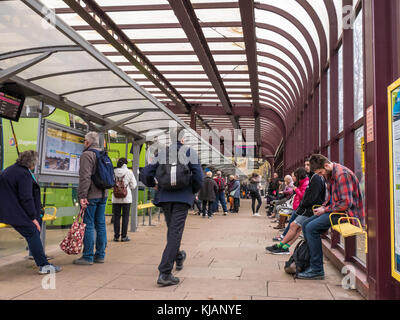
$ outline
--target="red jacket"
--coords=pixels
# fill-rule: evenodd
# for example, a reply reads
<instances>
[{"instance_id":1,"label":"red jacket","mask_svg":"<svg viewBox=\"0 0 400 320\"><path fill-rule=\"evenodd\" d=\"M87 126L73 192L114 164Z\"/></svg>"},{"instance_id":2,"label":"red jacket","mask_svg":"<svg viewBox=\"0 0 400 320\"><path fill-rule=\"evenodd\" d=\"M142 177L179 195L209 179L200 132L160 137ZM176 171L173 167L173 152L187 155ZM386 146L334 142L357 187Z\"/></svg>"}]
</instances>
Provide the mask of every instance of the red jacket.
<instances>
[{"instance_id":1,"label":"red jacket","mask_svg":"<svg viewBox=\"0 0 400 320\"><path fill-rule=\"evenodd\" d=\"M304 178L306 179L300 180L299 185L295 191L296 194L293 201L293 209L295 210L298 208L303 197L307 187L309 183L309 179L308 177Z\"/></svg>"}]
</instances>

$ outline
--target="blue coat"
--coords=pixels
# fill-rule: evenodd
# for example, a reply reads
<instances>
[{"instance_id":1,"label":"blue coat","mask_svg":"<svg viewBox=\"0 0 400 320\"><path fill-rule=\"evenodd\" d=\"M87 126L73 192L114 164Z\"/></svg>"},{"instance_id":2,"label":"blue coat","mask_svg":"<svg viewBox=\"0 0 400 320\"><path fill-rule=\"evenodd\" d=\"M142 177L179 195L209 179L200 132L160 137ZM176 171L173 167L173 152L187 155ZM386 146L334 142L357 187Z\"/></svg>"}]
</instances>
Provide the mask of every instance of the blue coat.
<instances>
[{"instance_id":1,"label":"blue coat","mask_svg":"<svg viewBox=\"0 0 400 320\"><path fill-rule=\"evenodd\" d=\"M41 222L41 216L42 210L40 198L40 188L33 178L28 168L21 166L18 164L14 164L4 170L0 175L0 222L16 226L33 226L32 220L37 219L40 225Z\"/></svg>"},{"instance_id":2,"label":"blue coat","mask_svg":"<svg viewBox=\"0 0 400 320\"><path fill-rule=\"evenodd\" d=\"M181 190L173 191L158 190L155 195L153 203L157 206L161 206L163 202L164 203L172 202L185 203L192 207L194 201L195 195L201 188L203 181L203 173L201 167L199 163L193 164L189 162L188 166L191 171L192 177L192 184L187 188ZM154 187L156 184L154 178L159 164L158 163L149 164L142 170L140 180L148 187ZM192 158L198 159L197 153L191 147L187 152L187 156L191 155L192 151L196 156ZM172 144L169 148L179 148L183 145L179 142L176 144Z\"/></svg>"}]
</instances>

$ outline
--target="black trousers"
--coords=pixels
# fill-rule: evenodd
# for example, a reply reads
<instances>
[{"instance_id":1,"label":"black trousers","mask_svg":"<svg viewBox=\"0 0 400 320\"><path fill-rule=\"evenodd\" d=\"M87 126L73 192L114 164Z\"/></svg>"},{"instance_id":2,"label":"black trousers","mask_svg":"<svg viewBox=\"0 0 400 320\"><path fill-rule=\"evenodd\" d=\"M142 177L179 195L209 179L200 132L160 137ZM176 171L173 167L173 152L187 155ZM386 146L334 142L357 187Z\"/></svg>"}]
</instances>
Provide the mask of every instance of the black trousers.
<instances>
[{"instance_id":1,"label":"black trousers","mask_svg":"<svg viewBox=\"0 0 400 320\"><path fill-rule=\"evenodd\" d=\"M207 214L210 218L212 215L212 211L213 203L215 202L211 201L203 200L202 202L202 206L203 210L202 211L202 215L205 216Z\"/></svg>"},{"instance_id":2,"label":"black trousers","mask_svg":"<svg viewBox=\"0 0 400 320\"><path fill-rule=\"evenodd\" d=\"M202 212L202 201L200 200L194 200L194 204L193 207L196 206L199 212Z\"/></svg>"},{"instance_id":3,"label":"black trousers","mask_svg":"<svg viewBox=\"0 0 400 320\"><path fill-rule=\"evenodd\" d=\"M256 213L258 213L260 208L262 204L262 202L261 197L259 192L252 192L254 191L250 192L251 197L252 201L252 210L253 214ZM256 199L258 201L257 208L255 208L255 203Z\"/></svg>"},{"instance_id":4,"label":"black trousers","mask_svg":"<svg viewBox=\"0 0 400 320\"><path fill-rule=\"evenodd\" d=\"M40 237L40 233L32 222L32 226L12 226L15 230L21 234L26 240L32 255L37 266L44 266L49 264L44 251L42 243Z\"/></svg>"},{"instance_id":5,"label":"black trousers","mask_svg":"<svg viewBox=\"0 0 400 320\"><path fill-rule=\"evenodd\" d=\"M119 238L121 234L122 239L123 238L127 236L128 227L130 212L131 203L126 203L128 204L112 204L112 208L114 227L114 236L115 238ZM121 227L120 229L121 222L120 224L121 216L121 210L122 212L122 232L120 233Z\"/></svg>"},{"instance_id":6,"label":"black trousers","mask_svg":"<svg viewBox=\"0 0 400 320\"><path fill-rule=\"evenodd\" d=\"M190 207L188 204L172 202L168 203L163 203L162 207L164 214L166 223L168 228L167 235L167 243L163 253L161 261L158 268L161 274L170 274L173 268L175 260L183 259L180 250L180 246L185 224L188 213Z\"/></svg>"},{"instance_id":7,"label":"black trousers","mask_svg":"<svg viewBox=\"0 0 400 320\"><path fill-rule=\"evenodd\" d=\"M240 202L240 198L234 198L234 209L233 209L235 213L238 213L239 212Z\"/></svg>"}]
</instances>

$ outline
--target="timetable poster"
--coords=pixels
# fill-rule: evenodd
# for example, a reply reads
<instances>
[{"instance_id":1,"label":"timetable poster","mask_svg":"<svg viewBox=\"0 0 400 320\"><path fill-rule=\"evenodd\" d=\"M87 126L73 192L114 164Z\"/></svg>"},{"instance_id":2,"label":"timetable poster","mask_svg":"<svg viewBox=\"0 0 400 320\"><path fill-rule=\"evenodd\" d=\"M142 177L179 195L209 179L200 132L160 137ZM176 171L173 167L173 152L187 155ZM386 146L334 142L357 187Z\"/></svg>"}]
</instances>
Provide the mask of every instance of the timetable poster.
<instances>
[{"instance_id":1,"label":"timetable poster","mask_svg":"<svg viewBox=\"0 0 400 320\"><path fill-rule=\"evenodd\" d=\"M44 164L44 170L48 173L77 176L79 173L79 160L84 148L84 137L59 128L47 126Z\"/></svg>"},{"instance_id":2,"label":"timetable poster","mask_svg":"<svg viewBox=\"0 0 400 320\"><path fill-rule=\"evenodd\" d=\"M392 215L391 219L392 229L392 273L394 277L400 281L400 83L392 87L389 91L389 108L391 120L391 137L392 177Z\"/></svg>"}]
</instances>

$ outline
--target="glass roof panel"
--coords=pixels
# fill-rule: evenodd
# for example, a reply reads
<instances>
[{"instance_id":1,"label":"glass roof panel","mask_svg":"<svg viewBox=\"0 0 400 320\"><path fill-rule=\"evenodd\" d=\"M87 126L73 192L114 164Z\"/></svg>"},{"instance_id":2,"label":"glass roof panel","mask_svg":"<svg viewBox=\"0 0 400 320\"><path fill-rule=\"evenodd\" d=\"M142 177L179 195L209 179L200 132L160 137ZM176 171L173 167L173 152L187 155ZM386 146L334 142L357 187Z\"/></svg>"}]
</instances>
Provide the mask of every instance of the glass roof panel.
<instances>
[{"instance_id":1,"label":"glass roof panel","mask_svg":"<svg viewBox=\"0 0 400 320\"><path fill-rule=\"evenodd\" d=\"M0 53L8 52L30 48L39 47L43 47L61 45L74 45L74 43L49 24L20 1L0 1L0 30L2 37L2 41L0 41Z\"/></svg>"},{"instance_id":2,"label":"glass roof panel","mask_svg":"<svg viewBox=\"0 0 400 320\"><path fill-rule=\"evenodd\" d=\"M151 62L156 63L154 62L165 61L173 62L180 61L184 61L199 62L198 58L195 54L191 55L171 55L165 54L167 55L147 55L147 57ZM170 45L171 47L173 46L171 45ZM194 50L192 49L191 49L192 51Z\"/></svg>"},{"instance_id":3,"label":"glass roof panel","mask_svg":"<svg viewBox=\"0 0 400 320\"><path fill-rule=\"evenodd\" d=\"M278 86L283 90L290 96L289 92L278 82L275 80L268 77L262 76L264 75L259 75L259 77L260 79L268 81L276 85L277 86ZM295 93L292 87L289 87L291 91L292 94L295 95Z\"/></svg>"},{"instance_id":4,"label":"glass roof panel","mask_svg":"<svg viewBox=\"0 0 400 320\"><path fill-rule=\"evenodd\" d=\"M102 71L100 72L96 72L73 74L65 75L54 77L42 79L33 82L34 83L55 93L60 94L73 91L82 89L99 87L110 86L127 86L127 83L122 80L118 77L108 71Z\"/></svg>"},{"instance_id":5,"label":"glass roof panel","mask_svg":"<svg viewBox=\"0 0 400 320\"><path fill-rule=\"evenodd\" d=\"M296 56L297 59L302 63L304 70L306 70L304 60L300 53L294 45L286 38L274 32L268 30L262 29L260 29L257 34L259 39L260 38L270 40L278 44L283 46ZM311 52L309 52L308 56L310 63L312 63L312 59Z\"/></svg>"},{"instance_id":6,"label":"glass roof panel","mask_svg":"<svg viewBox=\"0 0 400 320\"><path fill-rule=\"evenodd\" d=\"M299 3L295 0L287 0L283 1L279 0L260 0L261 3L264 3L284 10L292 15L304 25L311 35L311 36L317 45L318 49L320 47L320 43L317 31L312 20L308 14Z\"/></svg>"},{"instance_id":7,"label":"glass roof panel","mask_svg":"<svg viewBox=\"0 0 400 320\"><path fill-rule=\"evenodd\" d=\"M286 99L282 94L281 92L278 92L273 88L267 85L262 84L264 85L259 89L260 93L264 93L273 95L280 101L281 101L284 106L288 108L292 103L290 99L290 102L286 100ZM268 90L264 90L264 88L266 89ZM282 96L283 98L279 97Z\"/></svg>"},{"instance_id":8,"label":"glass roof panel","mask_svg":"<svg viewBox=\"0 0 400 320\"><path fill-rule=\"evenodd\" d=\"M74 13L69 13L67 14L57 14L61 19L69 25L72 26L84 26L88 25L85 20L82 19L78 14Z\"/></svg>"},{"instance_id":9,"label":"glass roof panel","mask_svg":"<svg viewBox=\"0 0 400 320\"><path fill-rule=\"evenodd\" d=\"M214 21L222 22L226 21L230 22L241 21L241 17L239 8L230 8L228 9L196 9L195 11L196 15L200 22L216 22Z\"/></svg>"},{"instance_id":10,"label":"glass roof panel","mask_svg":"<svg viewBox=\"0 0 400 320\"><path fill-rule=\"evenodd\" d=\"M99 62L91 57L88 53L84 52L61 52L57 53L53 53L50 57L31 67L20 73L19 74L22 78L26 79L62 72L91 69L104 69L105 67Z\"/></svg>"},{"instance_id":11,"label":"glass roof panel","mask_svg":"<svg viewBox=\"0 0 400 320\"><path fill-rule=\"evenodd\" d=\"M206 38L211 37L217 38L220 37L243 37L243 29L240 27L203 27L202 30Z\"/></svg>"},{"instance_id":12,"label":"glass roof panel","mask_svg":"<svg viewBox=\"0 0 400 320\"><path fill-rule=\"evenodd\" d=\"M113 116L107 118L113 121L117 121L125 119L134 115L138 115L139 113L135 112L137 113L131 112L133 113L126 113L114 116Z\"/></svg>"},{"instance_id":13,"label":"glass roof panel","mask_svg":"<svg viewBox=\"0 0 400 320\"><path fill-rule=\"evenodd\" d=\"M312 6L316 12L324 28L324 31L326 35L328 44L328 53L329 51L329 46L330 26L328 13L325 6L323 1L317 0L307 0Z\"/></svg>"},{"instance_id":14,"label":"glass roof panel","mask_svg":"<svg viewBox=\"0 0 400 320\"><path fill-rule=\"evenodd\" d=\"M296 84L295 78L291 72L284 65L277 61L268 57L263 57L265 56L258 55L257 60L258 58L258 62L265 63L278 68L281 70L290 77L294 84L295 82ZM260 65L259 68L261 68ZM301 82L301 79L300 80Z\"/></svg>"},{"instance_id":15,"label":"glass roof panel","mask_svg":"<svg viewBox=\"0 0 400 320\"><path fill-rule=\"evenodd\" d=\"M247 61L247 57L245 54L239 55L239 54L221 55L216 55L214 54L213 56L214 60L218 62L219 61Z\"/></svg>"},{"instance_id":16,"label":"glass roof panel","mask_svg":"<svg viewBox=\"0 0 400 320\"><path fill-rule=\"evenodd\" d=\"M300 78L301 78L301 75L299 70L295 64L291 59L291 58L281 51L271 46L263 44L258 43L257 45L257 49L262 52L266 52L274 55L286 61L297 73ZM301 59L300 63L303 68L303 70L306 70L305 67L304 63Z\"/></svg>"},{"instance_id":17,"label":"glass roof panel","mask_svg":"<svg viewBox=\"0 0 400 320\"><path fill-rule=\"evenodd\" d=\"M209 45L210 50L243 50L245 49L245 45L244 42L208 42L208 47Z\"/></svg>"},{"instance_id":18,"label":"glass roof panel","mask_svg":"<svg viewBox=\"0 0 400 320\"><path fill-rule=\"evenodd\" d=\"M129 121L130 122L144 122L149 120L153 120L157 119L162 120L172 120L170 116L163 112L156 112L150 111L152 112L146 112L139 116Z\"/></svg>"},{"instance_id":19,"label":"glass roof panel","mask_svg":"<svg viewBox=\"0 0 400 320\"><path fill-rule=\"evenodd\" d=\"M106 101L121 99L144 99L144 97L132 88L112 88L110 89L102 89L72 94L67 96L68 99L78 104L83 106L95 103Z\"/></svg>"},{"instance_id":20,"label":"glass roof panel","mask_svg":"<svg viewBox=\"0 0 400 320\"><path fill-rule=\"evenodd\" d=\"M156 67L158 68L157 69L162 72L163 71L173 71L177 70L184 71L204 71L203 67L200 65L160 65Z\"/></svg>"},{"instance_id":21,"label":"glass roof panel","mask_svg":"<svg viewBox=\"0 0 400 320\"><path fill-rule=\"evenodd\" d=\"M148 11L138 11L116 12L108 12L108 14L113 21L117 24L130 24L133 22L136 24L155 23L153 22L162 23L179 23L179 22L174 13L173 10L150 10Z\"/></svg>"},{"instance_id":22,"label":"glass roof panel","mask_svg":"<svg viewBox=\"0 0 400 320\"><path fill-rule=\"evenodd\" d=\"M343 17L343 9L342 0L333 0L335 7L337 15L338 23L338 39L341 37L343 29L343 20L342 15Z\"/></svg>"},{"instance_id":23,"label":"glass roof panel","mask_svg":"<svg viewBox=\"0 0 400 320\"><path fill-rule=\"evenodd\" d=\"M151 102L147 100L138 100L136 101L124 101L108 103L101 104L88 107L88 109L102 115L120 111L132 110L134 113L135 109L156 108L156 106Z\"/></svg>"},{"instance_id":24,"label":"glass roof panel","mask_svg":"<svg viewBox=\"0 0 400 320\"><path fill-rule=\"evenodd\" d=\"M151 130L155 128L169 128L171 120L162 120L158 121L150 121L138 123L130 124L126 125L126 127L127 127L138 132L140 132L144 130ZM176 121L171 121L174 122Z\"/></svg>"},{"instance_id":25,"label":"glass roof panel","mask_svg":"<svg viewBox=\"0 0 400 320\"><path fill-rule=\"evenodd\" d=\"M282 80L285 83L289 86L292 86L281 74L272 69L259 66L258 69L261 72L265 72L275 76ZM299 93L301 89L297 86L296 82L294 82L296 86L296 87L299 91Z\"/></svg>"},{"instance_id":26,"label":"glass roof panel","mask_svg":"<svg viewBox=\"0 0 400 320\"><path fill-rule=\"evenodd\" d=\"M156 51L160 52L171 51L193 51L193 48L189 42L185 43L158 43L134 44L142 51Z\"/></svg>"},{"instance_id":27,"label":"glass roof panel","mask_svg":"<svg viewBox=\"0 0 400 320\"><path fill-rule=\"evenodd\" d=\"M311 49L308 44L305 38L298 28L292 23L288 20L279 15L268 11L257 9L255 11L255 18L257 23L267 23L274 26L279 26L283 30L289 33L299 41L302 47L307 47ZM319 39L317 39L316 47L319 53L320 48L319 43ZM290 14L293 10L289 10Z\"/></svg>"}]
</instances>

